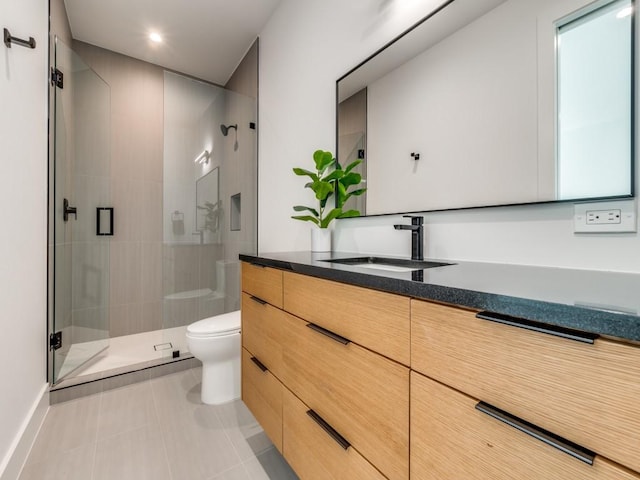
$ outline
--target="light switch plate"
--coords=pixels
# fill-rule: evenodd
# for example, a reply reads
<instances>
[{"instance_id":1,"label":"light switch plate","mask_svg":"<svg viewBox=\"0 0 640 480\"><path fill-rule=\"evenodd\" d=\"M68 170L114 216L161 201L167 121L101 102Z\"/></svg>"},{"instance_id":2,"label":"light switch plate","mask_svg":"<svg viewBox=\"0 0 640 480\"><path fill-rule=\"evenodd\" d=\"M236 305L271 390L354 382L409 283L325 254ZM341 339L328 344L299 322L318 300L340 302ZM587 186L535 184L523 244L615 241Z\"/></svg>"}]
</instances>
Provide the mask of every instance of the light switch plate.
<instances>
[{"instance_id":1,"label":"light switch plate","mask_svg":"<svg viewBox=\"0 0 640 480\"><path fill-rule=\"evenodd\" d=\"M619 200L602 202L580 203L574 205L574 233L630 233L637 232L636 209L636 203L635 199Z\"/></svg>"}]
</instances>

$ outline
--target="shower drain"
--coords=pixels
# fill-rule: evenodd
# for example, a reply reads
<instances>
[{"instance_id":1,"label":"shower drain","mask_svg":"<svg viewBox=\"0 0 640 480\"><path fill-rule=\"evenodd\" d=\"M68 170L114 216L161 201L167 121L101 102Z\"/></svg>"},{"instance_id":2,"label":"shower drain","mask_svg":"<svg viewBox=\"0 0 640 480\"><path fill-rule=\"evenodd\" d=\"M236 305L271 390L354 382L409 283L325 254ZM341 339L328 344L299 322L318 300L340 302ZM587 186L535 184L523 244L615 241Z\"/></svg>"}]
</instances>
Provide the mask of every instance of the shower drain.
<instances>
[{"instance_id":1,"label":"shower drain","mask_svg":"<svg viewBox=\"0 0 640 480\"><path fill-rule=\"evenodd\" d=\"M168 343L163 343L154 345L154 349L155 351L168 350L173 348L171 342L166 342Z\"/></svg>"}]
</instances>

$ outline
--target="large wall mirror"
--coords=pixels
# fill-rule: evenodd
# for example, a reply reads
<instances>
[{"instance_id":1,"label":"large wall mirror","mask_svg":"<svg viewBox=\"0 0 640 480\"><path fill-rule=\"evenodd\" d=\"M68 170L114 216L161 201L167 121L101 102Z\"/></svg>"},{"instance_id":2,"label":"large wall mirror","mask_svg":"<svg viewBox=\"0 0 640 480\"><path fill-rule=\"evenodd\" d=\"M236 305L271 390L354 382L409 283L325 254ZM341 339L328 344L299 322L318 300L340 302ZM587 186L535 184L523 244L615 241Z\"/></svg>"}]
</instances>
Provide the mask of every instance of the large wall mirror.
<instances>
[{"instance_id":1,"label":"large wall mirror","mask_svg":"<svg viewBox=\"0 0 640 480\"><path fill-rule=\"evenodd\" d=\"M451 0L445 2L427 18L337 81L337 156L342 165L362 157L362 173L368 189L365 196L352 199L363 214L370 215L531 203L629 197L634 195L634 0Z\"/></svg>"}]
</instances>

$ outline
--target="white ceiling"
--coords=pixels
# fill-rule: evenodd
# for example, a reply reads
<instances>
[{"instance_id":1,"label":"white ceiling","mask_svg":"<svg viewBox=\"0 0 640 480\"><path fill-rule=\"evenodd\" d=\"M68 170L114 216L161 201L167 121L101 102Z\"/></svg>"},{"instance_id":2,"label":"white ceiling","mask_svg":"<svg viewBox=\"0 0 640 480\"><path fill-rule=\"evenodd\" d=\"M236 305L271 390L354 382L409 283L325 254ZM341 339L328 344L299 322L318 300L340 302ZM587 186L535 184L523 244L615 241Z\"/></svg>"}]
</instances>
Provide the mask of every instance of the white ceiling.
<instances>
[{"instance_id":1,"label":"white ceiling","mask_svg":"<svg viewBox=\"0 0 640 480\"><path fill-rule=\"evenodd\" d=\"M73 38L221 85L225 84L281 0L65 0L66 7ZM163 43L154 44L148 36L154 30L163 36Z\"/></svg>"}]
</instances>

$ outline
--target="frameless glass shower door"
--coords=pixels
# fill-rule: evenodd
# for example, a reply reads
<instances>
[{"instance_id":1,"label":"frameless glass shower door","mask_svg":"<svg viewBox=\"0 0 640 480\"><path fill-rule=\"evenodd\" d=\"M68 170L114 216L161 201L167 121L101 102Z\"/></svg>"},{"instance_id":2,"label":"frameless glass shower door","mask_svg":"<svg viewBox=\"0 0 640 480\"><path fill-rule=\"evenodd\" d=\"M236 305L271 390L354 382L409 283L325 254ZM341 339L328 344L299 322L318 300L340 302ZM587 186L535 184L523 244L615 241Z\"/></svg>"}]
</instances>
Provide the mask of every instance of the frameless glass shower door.
<instances>
[{"instance_id":1,"label":"frameless glass shower door","mask_svg":"<svg viewBox=\"0 0 640 480\"><path fill-rule=\"evenodd\" d=\"M57 344L53 356L53 383L57 382L108 347L109 334L109 234L113 232L113 212L110 208L110 87L66 45L56 38L55 43L55 85L54 116L53 203L54 254L53 320L52 343Z\"/></svg>"}]
</instances>

